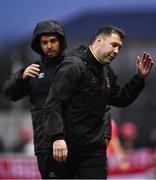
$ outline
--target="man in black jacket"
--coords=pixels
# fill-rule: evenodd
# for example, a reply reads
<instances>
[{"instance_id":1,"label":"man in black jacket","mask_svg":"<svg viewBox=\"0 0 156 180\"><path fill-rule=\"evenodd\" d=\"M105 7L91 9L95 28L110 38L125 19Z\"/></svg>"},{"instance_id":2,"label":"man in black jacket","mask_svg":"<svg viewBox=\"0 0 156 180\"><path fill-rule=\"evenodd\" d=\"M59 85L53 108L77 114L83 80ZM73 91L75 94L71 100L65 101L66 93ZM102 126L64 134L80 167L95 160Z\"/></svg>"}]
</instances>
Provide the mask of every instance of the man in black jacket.
<instances>
[{"instance_id":1,"label":"man in black jacket","mask_svg":"<svg viewBox=\"0 0 156 180\"><path fill-rule=\"evenodd\" d=\"M53 20L44 21L37 23L34 32L32 39L31 45L32 49L36 52L41 56L41 60L39 60L21 69L14 74L13 74L5 81L4 88L5 94L11 101L16 101L28 95L30 100L32 120L33 125L34 141L34 147L35 153L37 157L38 165L42 178L44 178L44 166L43 162L44 156L46 149L43 149L43 142L44 132L43 121L44 123L43 113L42 109L46 99L56 67L61 62L64 57L64 53L66 46L66 41L64 31L62 26L57 22Z\"/></svg>"},{"instance_id":2,"label":"man in black jacket","mask_svg":"<svg viewBox=\"0 0 156 180\"><path fill-rule=\"evenodd\" d=\"M105 135L104 131L105 127L103 118L106 106L111 105L119 107L125 107L132 103L138 96L144 87L145 83L145 78L149 73L153 65L153 61L151 57L148 53L144 53L143 57L138 59L136 64L137 66L137 74L122 88L118 86L116 81L117 79L110 65L111 61L115 58L122 46L123 40L125 36L123 30L112 26L108 26L102 28L98 31L92 44L87 48L81 47L70 53L66 57L60 64L56 71L44 108L45 118L45 128L46 136L45 141L49 143L49 147L51 159L47 157L46 163L50 162L47 169L47 174L52 178L72 178L76 175L77 178L107 178L107 165L106 150Z\"/></svg>"}]
</instances>

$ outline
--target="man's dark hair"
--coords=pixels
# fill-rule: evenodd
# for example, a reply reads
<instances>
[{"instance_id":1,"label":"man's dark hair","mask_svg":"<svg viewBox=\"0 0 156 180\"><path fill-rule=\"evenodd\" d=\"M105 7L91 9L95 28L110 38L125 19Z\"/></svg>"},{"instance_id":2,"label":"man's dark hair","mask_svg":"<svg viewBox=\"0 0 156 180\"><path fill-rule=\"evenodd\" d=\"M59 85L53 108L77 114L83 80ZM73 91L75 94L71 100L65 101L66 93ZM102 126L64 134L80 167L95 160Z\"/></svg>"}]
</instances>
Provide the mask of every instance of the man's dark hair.
<instances>
[{"instance_id":1,"label":"man's dark hair","mask_svg":"<svg viewBox=\"0 0 156 180\"><path fill-rule=\"evenodd\" d=\"M108 36L112 34L113 33L114 33L118 34L121 39L123 40L125 38L125 34L124 30L123 30L119 28L114 26L108 25L109 26L105 26L101 28L96 32L94 40L95 38L96 40L96 37L103 34Z\"/></svg>"}]
</instances>

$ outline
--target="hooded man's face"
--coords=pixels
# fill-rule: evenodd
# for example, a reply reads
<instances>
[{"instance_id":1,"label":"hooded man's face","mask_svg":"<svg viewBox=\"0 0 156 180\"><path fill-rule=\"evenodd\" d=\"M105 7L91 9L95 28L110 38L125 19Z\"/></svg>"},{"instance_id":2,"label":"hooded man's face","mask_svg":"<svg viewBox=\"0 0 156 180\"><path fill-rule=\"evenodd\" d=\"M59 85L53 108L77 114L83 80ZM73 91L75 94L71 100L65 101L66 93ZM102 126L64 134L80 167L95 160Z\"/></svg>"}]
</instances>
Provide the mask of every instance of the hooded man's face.
<instances>
[{"instance_id":1,"label":"hooded man's face","mask_svg":"<svg viewBox=\"0 0 156 180\"><path fill-rule=\"evenodd\" d=\"M57 36L50 34L45 34L47 35L42 35L40 38L40 43L41 49L45 55L49 58L54 58L58 56L59 56L60 52L61 52L61 48L60 43L57 37Z\"/></svg>"}]
</instances>

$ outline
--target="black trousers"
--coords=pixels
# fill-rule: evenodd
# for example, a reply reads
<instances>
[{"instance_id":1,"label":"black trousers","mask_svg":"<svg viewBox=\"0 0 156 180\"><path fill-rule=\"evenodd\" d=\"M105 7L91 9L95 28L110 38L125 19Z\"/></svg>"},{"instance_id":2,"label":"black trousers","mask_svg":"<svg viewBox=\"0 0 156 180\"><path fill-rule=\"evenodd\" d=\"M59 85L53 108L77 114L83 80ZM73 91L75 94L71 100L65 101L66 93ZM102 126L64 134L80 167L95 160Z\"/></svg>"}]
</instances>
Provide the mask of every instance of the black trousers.
<instances>
[{"instance_id":1,"label":"black trousers","mask_svg":"<svg viewBox=\"0 0 156 180\"><path fill-rule=\"evenodd\" d=\"M66 161L62 163L59 163L54 160L52 156L52 153L46 153L42 155L37 155L38 164L41 175L43 179L75 179L73 178L80 179L107 179L107 169L108 169L106 153L96 152L97 153L87 154L73 153L69 153Z\"/></svg>"}]
</instances>

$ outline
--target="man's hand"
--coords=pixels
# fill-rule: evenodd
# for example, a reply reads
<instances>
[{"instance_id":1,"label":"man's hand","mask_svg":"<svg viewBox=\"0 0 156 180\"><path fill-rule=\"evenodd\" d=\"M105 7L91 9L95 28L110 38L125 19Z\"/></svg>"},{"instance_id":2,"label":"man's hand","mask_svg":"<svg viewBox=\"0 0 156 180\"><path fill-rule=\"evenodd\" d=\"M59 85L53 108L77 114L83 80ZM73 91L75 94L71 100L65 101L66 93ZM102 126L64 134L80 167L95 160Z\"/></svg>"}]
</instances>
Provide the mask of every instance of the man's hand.
<instances>
[{"instance_id":1,"label":"man's hand","mask_svg":"<svg viewBox=\"0 0 156 180\"><path fill-rule=\"evenodd\" d=\"M56 140L55 142L54 140L53 147L53 157L56 161L61 163L65 161L66 161L68 153L68 151L66 143L64 140Z\"/></svg>"},{"instance_id":2,"label":"man's hand","mask_svg":"<svg viewBox=\"0 0 156 180\"><path fill-rule=\"evenodd\" d=\"M149 74L154 63L154 60L153 62L152 58L149 53L144 52L143 57L142 58L138 57L137 63L137 67L138 75L141 77L145 77Z\"/></svg>"},{"instance_id":3,"label":"man's hand","mask_svg":"<svg viewBox=\"0 0 156 180\"><path fill-rule=\"evenodd\" d=\"M25 80L31 77L33 78L37 75L39 74L40 68L39 70L39 65L37 64L32 64L26 68L22 75L23 80Z\"/></svg>"}]
</instances>

